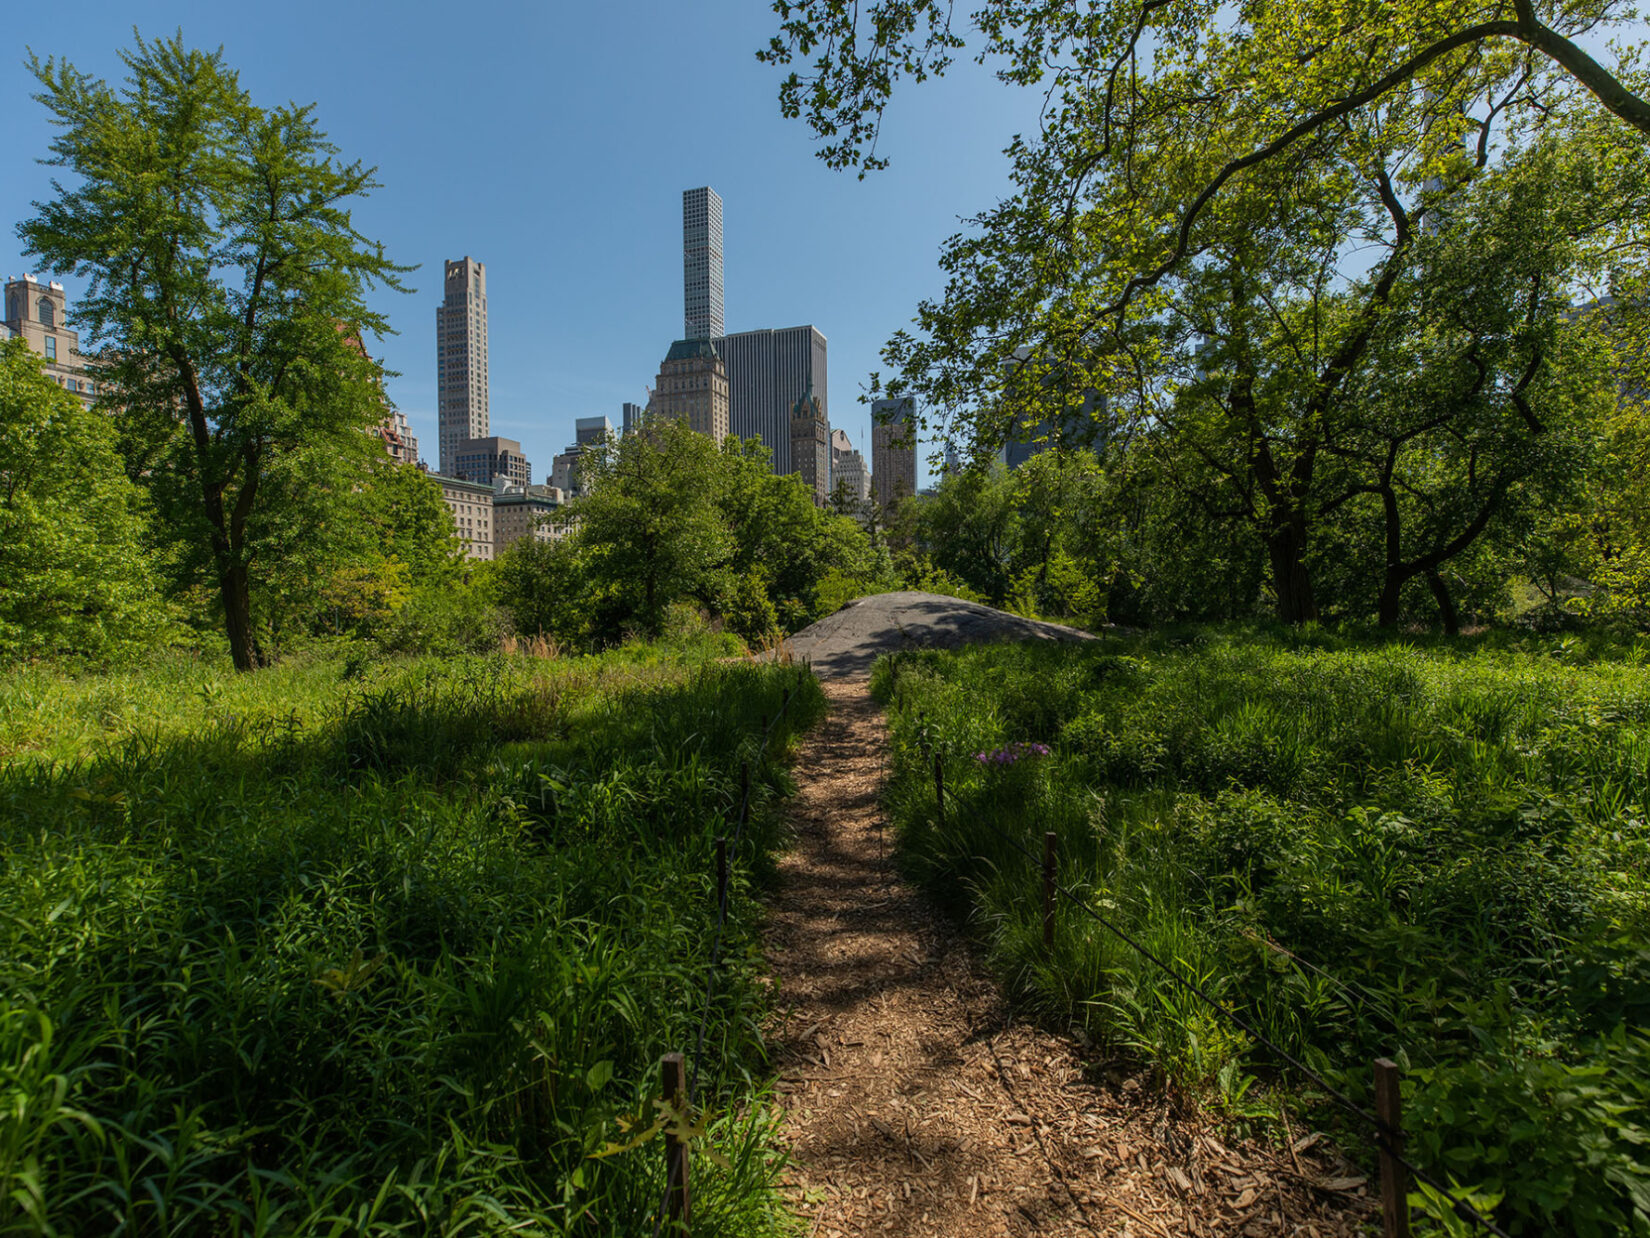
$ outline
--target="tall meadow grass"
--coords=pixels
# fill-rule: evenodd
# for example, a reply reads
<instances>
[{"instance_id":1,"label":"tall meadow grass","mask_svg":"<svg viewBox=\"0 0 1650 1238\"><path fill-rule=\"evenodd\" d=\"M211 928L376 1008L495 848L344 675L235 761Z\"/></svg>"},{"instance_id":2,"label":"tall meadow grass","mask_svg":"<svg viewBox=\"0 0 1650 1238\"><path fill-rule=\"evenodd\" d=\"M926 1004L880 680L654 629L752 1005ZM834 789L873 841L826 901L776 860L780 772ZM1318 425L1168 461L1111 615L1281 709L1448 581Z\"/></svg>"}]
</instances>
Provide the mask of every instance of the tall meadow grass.
<instances>
[{"instance_id":1,"label":"tall meadow grass","mask_svg":"<svg viewBox=\"0 0 1650 1238\"><path fill-rule=\"evenodd\" d=\"M716 991L701 1076L703 1132L694 1183L699 1232L755 1236L785 1232L759 1036L764 994L752 962L757 889L778 839L776 803L789 789L780 759L823 706L816 684L792 668L711 664L631 650L600 658L487 657L389 662L320 658L242 677L217 664L167 661L124 674L76 677L25 667L0 678L0 1234L614 1234L651 1232L664 1180L658 1143L604 1156L653 1123L660 1054L693 1046L714 915L713 840L732 831L742 760L752 762L755 812L734 882L727 967ZM788 690L795 698L765 751L754 737Z\"/></svg>"},{"instance_id":2,"label":"tall meadow grass","mask_svg":"<svg viewBox=\"0 0 1650 1238\"><path fill-rule=\"evenodd\" d=\"M1402 644L1326 634L1203 630L1063 646L997 646L949 654L909 654L878 664L874 687L892 705L892 801L905 864L976 929L1024 1003L1112 1050L1155 1064L1175 1089L1244 1122L1265 1122L1298 1086L1268 1054L1076 908L1063 908L1053 953L1043 951L1034 871L997 830L1040 852L1043 831L1058 834L1061 882L1341 1087L1367 1098L1371 1058L1394 1054L1406 1068L1406 1105L1417 1155L1464 1186L1481 1189L1515 1233L1650 1234L1650 672L1642 649L1594 648L1575 642ZM932 753L947 768L947 828L936 824ZM1041 743L1051 751L1003 759L1005 745Z\"/></svg>"}]
</instances>

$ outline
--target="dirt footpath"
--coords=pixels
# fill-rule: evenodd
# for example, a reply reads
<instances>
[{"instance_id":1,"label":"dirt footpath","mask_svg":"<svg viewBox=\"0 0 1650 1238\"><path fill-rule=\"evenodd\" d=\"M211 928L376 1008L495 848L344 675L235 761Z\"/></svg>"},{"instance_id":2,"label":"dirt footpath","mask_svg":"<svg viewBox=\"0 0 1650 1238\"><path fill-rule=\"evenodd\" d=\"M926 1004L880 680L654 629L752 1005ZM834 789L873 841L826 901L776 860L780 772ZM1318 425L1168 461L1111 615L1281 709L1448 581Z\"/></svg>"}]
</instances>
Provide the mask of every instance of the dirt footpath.
<instances>
[{"instance_id":1,"label":"dirt footpath","mask_svg":"<svg viewBox=\"0 0 1650 1238\"><path fill-rule=\"evenodd\" d=\"M1173 1116L1165 1102L1133 1078L1098 1084L1099 1072L1067 1041L1012 1019L999 993L954 932L897 878L878 802L886 730L862 680L837 678L824 683L832 713L806 737L796 765L795 847L783 860L767 940L782 1015L770 1032L780 1073L792 1201L813 1235L1132 1235L1352 1235L1371 1212L1370 1189L1343 1163L1320 1158L1323 1142L1297 1131L1296 1150L1233 1146Z\"/></svg>"}]
</instances>

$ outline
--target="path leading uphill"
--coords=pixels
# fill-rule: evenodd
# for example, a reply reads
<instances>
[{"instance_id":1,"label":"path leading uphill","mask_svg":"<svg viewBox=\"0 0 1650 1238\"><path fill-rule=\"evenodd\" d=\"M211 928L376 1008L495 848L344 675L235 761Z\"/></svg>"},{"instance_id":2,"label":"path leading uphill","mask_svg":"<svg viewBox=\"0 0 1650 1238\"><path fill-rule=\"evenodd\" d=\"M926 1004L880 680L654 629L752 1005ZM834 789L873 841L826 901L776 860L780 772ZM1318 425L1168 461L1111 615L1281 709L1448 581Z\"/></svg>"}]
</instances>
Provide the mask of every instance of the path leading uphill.
<instances>
[{"instance_id":1,"label":"path leading uphill","mask_svg":"<svg viewBox=\"0 0 1650 1238\"><path fill-rule=\"evenodd\" d=\"M1369 1188L1346 1164L1322 1157L1324 1144L1301 1131L1294 1150L1227 1145L1205 1128L1182 1120L1139 1078L1106 1075L1067 1040L1013 1019L999 991L956 934L894 870L879 804L886 731L862 677L870 661L844 641L845 629L917 644L910 623L890 624L890 616L926 618L927 634L949 645L961 631L1031 622L952 600L907 594L867 600L816 627L844 620L806 646L831 704L830 715L805 738L796 763L795 848L782 859L767 945L782 1014L770 1032L779 1068L791 1198L815 1236L900 1235L1158 1235L1352 1235L1370 1210Z\"/></svg>"},{"instance_id":2,"label":"path leading uphill","mask_svg":"<svg viewBox=\"0 0 1650 1238\"><path fill-rule=\"evenodd\" d=\"M904 591L863 597L789 638L784 646L794 659L808 661L820 679L865 679L877 657L904 649L945 648L991 640L1087 640L1093 637L1080 629L1021 617L977 603L929 593Z\"/></svg>"}]
</instances>

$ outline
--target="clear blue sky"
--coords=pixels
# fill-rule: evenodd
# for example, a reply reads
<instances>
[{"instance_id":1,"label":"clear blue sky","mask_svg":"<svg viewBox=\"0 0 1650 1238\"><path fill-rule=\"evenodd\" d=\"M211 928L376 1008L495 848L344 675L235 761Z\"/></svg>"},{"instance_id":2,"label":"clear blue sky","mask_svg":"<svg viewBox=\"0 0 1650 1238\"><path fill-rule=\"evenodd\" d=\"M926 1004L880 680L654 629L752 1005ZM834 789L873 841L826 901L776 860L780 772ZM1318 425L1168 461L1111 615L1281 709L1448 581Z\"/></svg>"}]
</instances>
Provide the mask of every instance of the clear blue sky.
<instances>
[{"instance_id":1,"label":"clear blue sky","mask_svg":"<svg viewBox=\"0 0 1650 1238\"><path fill-rule=\"evenodd\" d=\"M365 2L129 2L10 6L0 71L0 274L28 270L14 228L49 191L49 169L38 164L52 134L23 63L27 51L65 57L85 71L113 78L135 22L147 37L181 31L192 45L222 48L257 103L316 102L320 123L346 156L377 164L382 188L357 211L358 226L400 262L420 264L407 294L379 297L397 333L372 346L399 375L389 386L433 467L436 459L434 318L444 259L469 255L488 264L492 432L521 440L538 479L571 437L575 417L604 414L617 421L622 401L641 402L669 343L682 333L680 190L709 183L725 200L726 319L729 331L813 323L829 337L830 416L868 456L870 413L857 399L888 335L910 322L918 300L942 289L936 261L942 241L1006 190L1004 147L1015 132L1034 129L1037 95L1002 87L975 65L898 99L882 136L893 167L862 182L819 163L805 126L778 116L778 71L754 60L777 23L765 0L616 0L604 4Z\"/></svg>"}]
</instances>

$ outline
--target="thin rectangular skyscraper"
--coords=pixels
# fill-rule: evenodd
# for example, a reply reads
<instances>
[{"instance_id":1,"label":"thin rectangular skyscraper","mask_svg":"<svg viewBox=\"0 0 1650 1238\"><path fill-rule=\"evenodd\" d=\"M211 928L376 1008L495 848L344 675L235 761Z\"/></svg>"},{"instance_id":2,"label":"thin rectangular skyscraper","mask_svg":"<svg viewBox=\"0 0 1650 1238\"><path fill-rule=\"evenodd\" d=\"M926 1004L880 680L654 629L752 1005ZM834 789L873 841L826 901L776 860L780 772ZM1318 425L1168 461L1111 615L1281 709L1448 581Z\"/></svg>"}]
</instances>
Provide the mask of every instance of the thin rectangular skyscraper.
<instances>
[{"instance_id":1,"label":"thin rectangular skyscraper","mask_svg":"<svg viewBox=\"0 0 1650 1238\"><path fill-rule=\"evenodd\" d=\"M443 475L456 476L458 447L467 440L485 438L489 433L487 316L485 265L466 258L444 262L444 303L436 309L437 332L439 468Z\"/></svg>"},{"instance_id":2,"label":"thin rectangular skyscraper","mask_svg":"<svg viewBox=\"0 0 1650 1238\"><path fill-rule=\"evenodd\" d=\"M692 341L719 337L724 334L723 240L722 199L709 186L683 191L684 297L684 339Z\"/></svg>"}]
</instances>

